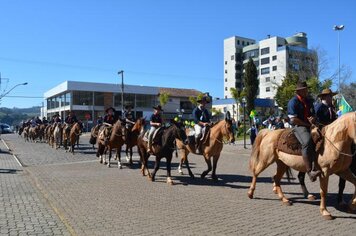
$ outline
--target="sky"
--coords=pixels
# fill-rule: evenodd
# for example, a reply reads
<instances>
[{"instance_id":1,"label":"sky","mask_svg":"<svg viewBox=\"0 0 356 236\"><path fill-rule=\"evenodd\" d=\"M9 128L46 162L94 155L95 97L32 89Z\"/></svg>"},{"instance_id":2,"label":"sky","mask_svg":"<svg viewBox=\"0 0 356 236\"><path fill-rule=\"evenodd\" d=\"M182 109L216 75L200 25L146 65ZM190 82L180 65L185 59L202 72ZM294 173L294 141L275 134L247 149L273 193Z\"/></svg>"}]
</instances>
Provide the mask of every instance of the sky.
<instances>
[{"instance_id":1,"label":"sky","mask_svg":"<svg viewBox=\"0 0 356 236\"><path fill-rule=\"evenodd\" d=\"M311 1L261 0L249 1L229 0L74 0L45 1L41 0L0 0L0 52L1 94L5 93L18 84L26 82L29 84L18 86L1 99L1 107L17 107L22 108L42 105L44 92L67 80L110 83L122 83L117 71L124 70L124 84L184 88L191 88L210 93L214 97L223 97L224 66L223 55L223 40L234 35L260 40L267 38L267 35L284 37L288 37L298 32L307 32L309 48L320 48L325 51L329 66L329 75L338 68L338 33L333 30L334 25L345 25L345 29L340 34L340 52L341 64L349 67L353 72L349 82L356 82L356 60L352 57L356 51L356 45L354 41L356 34L356 1L350 0Z\"/></svg>"}]
</instances>

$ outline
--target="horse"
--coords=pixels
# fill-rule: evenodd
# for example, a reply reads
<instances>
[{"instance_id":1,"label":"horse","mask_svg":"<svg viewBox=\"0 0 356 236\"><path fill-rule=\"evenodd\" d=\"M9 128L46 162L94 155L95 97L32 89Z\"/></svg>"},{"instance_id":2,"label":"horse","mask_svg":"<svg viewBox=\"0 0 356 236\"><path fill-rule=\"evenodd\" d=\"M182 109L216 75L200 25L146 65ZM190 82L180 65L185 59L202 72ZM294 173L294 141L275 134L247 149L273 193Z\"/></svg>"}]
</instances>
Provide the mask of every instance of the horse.
<instances>
[{"instance_id":1,"label":"horse","mask_svg":"<svg viewBox=\"0 0 356 236\"><path fill-rule=\"evenodd\" d=\"M329 176L333 174L337 174L344 179L354 184L355 190L349 206L352 210L356 208L356 178L352 173L349 167L352 161L351 147L352 143L356 143L356 112L352 112L344 115L329 125L324 127L324 137L325 141L322 147L323 151L318 154L317 162L322 172L320 179L320 194L321 198L320 205L320 212L323 218L327 220L334 219L326 207L326 201ZM248 193L248 197L252 199L256 186L257 176L270 165L276 161L277 167L277 171L273 178L275 183L275 190L279 197L285 205L291 205L289 199L284 196L280 185L280 181L288 166L298 171L305 172L307 171L301 156L288 154L278 150L276 144L283 130L272 130L263 129L257 136L252 150L250 162L250 167L253 177Z\"/></svg>"},{"instance_id":2,"label":"horse","mask_svg":"<svg viewBox=\"0 0 356 236\"><path fill-rule=\"evenodd\" d=\"M124 131L125 127L122 124L120 120L119 120L112 126L111 135L109 127L103 127L101 131L99 131L99 134L97 142L98 144L97 154L96 154L100 159L100 163L106 164L109 168L111 164L112 150L114 149L118 150L117 151L116 155L118 156L118 168L122 169L121 160L121 148L125 142L124 135ZM106 162L106 155L105 155L103 159L104 152L106 153L106 151L109 151L109 155L108 162Z\"/></svg>"},{"instance_id":3,"label":"horse","mask_svg":"<svg viewBox=\"0 0 356 236\"><path fill-rule=\"evenodd\" d=\"M201 174L201 178L205 178L205 177L212 169L212 179L216 181L218 180L216 173L217 164L223 147L223 140L228 139L232 143L235 141L232 127L232 123L231 119L226 118L226 119L220 121L214 124L210 128L210 133L209 142L202 143L202 155L203 155L208 167L208 169ZM185 145L179 140L177 140L177 147L180 151L181 155L181 159L178 171L182 174L182 165L184 162L192 179L194 176L190 169L188 159L188 154L192 153L196 154L195 145L190 143L189 145ZM213 157L213 167L211 161L211 157ZM186 131L189 132L189 129Z\"/></svg>"},{"instance_id":4,"label":"horse","mask_svg":"<svg viewBox=\"0 0 356 236\"><path fill-rule=\"evenodd\" d=\"M93 150L95 150L95 146L93 146L97 143L97 139L98 135L101 125L97 125L91 128L91 132L90 136L89 143L93 145L92 146Z\"/></svg>"},{"instance_id":5,"label":"horse","mask_svg":"<svg viewBox=\"0 0 356 236\"><path fill-rule=\"evenodd\" d=\"M305 172L299 172L298 174L298 178L304 197L310 200L316 200L316 197L312 194L310 194L305 184ZM347 205L344 201L343 198L343 194L345 187L346 182L343 178L339 177L339 183L338 185L339 189L337 197L337 202L338 206L343 207ZM356 154L354 154L352 160L352 162L349 168L354 175L356 175ZM353 154L356 150L356 146L354 144L353 146L352 152ZM274 187L273 191L276 192L275 188Z\"/></svg>"},{"instance_id":6,"label":"horse","mask_svg":"<svg viewBox=\"0 0 356 236\"><path fill-rule=\"evenodd\" d=\"M175 148L174 145L175 139L178 139L182 141L186 144L188 143L188 140L182 125L179 123L173 122L171 126L167 128L163 128L161 136L158 134L154 139L152 145L153 154L156 157L155 162L154 170L151 175L148 169L147 162L148 164L148 159L150 155L147 151L148 145L144 138L145 133L142 133L138 138L137 142L141 163L141 171L144 177L145 173L145 170L147 170L149 179L154 182L156 173L159 170L161 158L166 158L167 162L167 183L173 185L174 183L171 178L171 165L172 155Z\"/></svg>"},{"instance_id":7,"label":"horse","mask_svg":"<svg viewBox=\"0 0 356 236\"><path fill-rule=\"evenodd\" d=\"M56 149L57 149L61 146L62 140L61 141L63 134L63 125L60 123L58 123L54 125L55 127L53 131L54 142L55 144Z\"/></svg>"},{"instance_id":8,"label":"horse","mask_svg":"<svg viewBox=\"0 0 356 236\"><path fill-rule=\"evenodd\" d=\"M80 122L75 122L77 123L74 123L70 131L69 137L70 145L70 149L69 151L73 154L74 154L74 150L75 144L77 144L82 131L82 126Z\"/></svg>"},{"instance_id":9,"label":"horse","mask_svg":"<svg viewBox=\"0 0 356 236\"><path fill-rule=\"evenodd\" d=\"M140 134L143 130L143 128L145 124L145 118L139 118L135 123L131 130L126 130L127 133L125 141L126 147L126 159L131 166L132 164L132 157L133 153L132 148L137 145L137 140ZM130 152L130 157L128 154L129 150Z\"/></svg>"}]
</instances>

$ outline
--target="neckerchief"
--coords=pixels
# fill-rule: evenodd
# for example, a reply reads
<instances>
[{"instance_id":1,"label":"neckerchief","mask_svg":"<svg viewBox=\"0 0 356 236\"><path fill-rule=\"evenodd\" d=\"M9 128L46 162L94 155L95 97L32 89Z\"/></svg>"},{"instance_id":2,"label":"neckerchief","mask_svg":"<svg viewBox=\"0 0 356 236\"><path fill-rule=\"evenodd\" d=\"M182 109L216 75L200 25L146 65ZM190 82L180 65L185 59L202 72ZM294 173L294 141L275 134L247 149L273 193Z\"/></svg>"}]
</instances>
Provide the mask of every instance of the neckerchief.
<instances>
[{"instance_id":1,"label":"neckerchief","mask_svg":"<svg viewBox=\"0 0 356 236\"><path fill-rule=\"evenodd\" d=\"M308 104L307 103L305 97L304 100L301 96L297 95L298 100L302 103L304 108L303 113L305 123L306 122L308 121L308 116L309 118L311 114L310 113L310 109Z\"/></svg>"}]
</instances>

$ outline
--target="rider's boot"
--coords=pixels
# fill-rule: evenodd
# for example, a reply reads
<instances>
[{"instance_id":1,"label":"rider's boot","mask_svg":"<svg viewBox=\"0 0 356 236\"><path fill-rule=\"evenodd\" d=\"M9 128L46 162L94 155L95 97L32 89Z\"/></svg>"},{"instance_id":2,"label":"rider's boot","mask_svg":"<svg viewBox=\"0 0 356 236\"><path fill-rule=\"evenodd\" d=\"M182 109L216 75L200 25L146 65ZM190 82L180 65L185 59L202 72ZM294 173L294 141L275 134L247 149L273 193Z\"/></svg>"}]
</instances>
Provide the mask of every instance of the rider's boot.
<instances>
[{"instance_id":1,"label":"rider's boot","mask_svg":"<svg viewBox=\"0 0 356 236\"><path fill-rule=\"evenodd\" d=\"M311 182L315 182L317 178L317 177L321 175L321 170L312 170L312 163L309 159L308 156L302 156L306 167L307 173L309 177Z\"/></svg>"}]
</instances>

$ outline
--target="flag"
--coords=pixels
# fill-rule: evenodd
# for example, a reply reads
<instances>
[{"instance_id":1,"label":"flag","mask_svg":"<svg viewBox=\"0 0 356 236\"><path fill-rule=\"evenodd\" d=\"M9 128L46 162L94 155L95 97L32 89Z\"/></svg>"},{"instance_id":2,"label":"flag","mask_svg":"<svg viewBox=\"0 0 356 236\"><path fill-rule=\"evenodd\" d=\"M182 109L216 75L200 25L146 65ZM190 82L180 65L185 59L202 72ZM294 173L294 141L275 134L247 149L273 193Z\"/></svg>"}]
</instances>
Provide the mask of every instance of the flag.
<instances>
[{"instance_id":1,"label":"flag","mask_svg":"<svg viewBox=\"0 0 356 236\"><path fill-rule=\"evenodd\" d=\"M257 114L256 110L251 110L250 115L248 115L252 118L254 118Z\"/></svg>"},{"instance_id":2,"label":"flag","mask_svg":"<svg viewBox=\"0 0 356 236\"><path fill-rule=\"evenodd\" d=\"M353 111L352 107L349 105L343 96L341 96L341 98L339 102L339 109L338 114L342 115L347 113Z\"/></svg>"}]
</instances>

